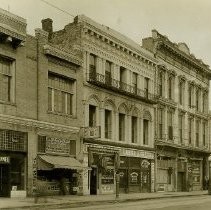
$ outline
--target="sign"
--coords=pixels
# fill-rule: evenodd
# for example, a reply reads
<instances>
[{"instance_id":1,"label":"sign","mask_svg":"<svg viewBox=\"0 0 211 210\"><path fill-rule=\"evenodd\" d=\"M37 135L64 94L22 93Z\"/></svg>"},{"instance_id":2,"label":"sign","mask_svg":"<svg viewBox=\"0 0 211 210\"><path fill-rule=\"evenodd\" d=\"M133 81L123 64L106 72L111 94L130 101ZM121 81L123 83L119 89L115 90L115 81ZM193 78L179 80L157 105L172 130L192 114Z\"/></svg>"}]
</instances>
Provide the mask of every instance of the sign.
<instances>
[{"instance_id":1,"label":"sign","mask_svg":"<svg viewBox=\"0 0 211 210\"><path fill-rule=\"evenodd\" d=\"M147 169L149 167L150 163L149 161L145 160L144 159L141 163L141 167Z\"/></svg>"},{"instance_id":2,"label":"sign","mask_svg":"<svg viewBox=\"0 0 211 210\"><path fill-rule=\"evenodd\" d=\"M0 163L10 164L8 163L10 163L10 157L6 156L0 156Z\"/></svg>"},{"instance_id":3,"label":"sign","mask_svg":"<svg viewBox=\"0 0 211 210\"><path fill-rule=\"evenodd\" d=\"M139 174L135 172L132 172L130 175L131 181L129 182L133 183L137 183L138 181L138 176Z\"/></svg>"}]
</instances>

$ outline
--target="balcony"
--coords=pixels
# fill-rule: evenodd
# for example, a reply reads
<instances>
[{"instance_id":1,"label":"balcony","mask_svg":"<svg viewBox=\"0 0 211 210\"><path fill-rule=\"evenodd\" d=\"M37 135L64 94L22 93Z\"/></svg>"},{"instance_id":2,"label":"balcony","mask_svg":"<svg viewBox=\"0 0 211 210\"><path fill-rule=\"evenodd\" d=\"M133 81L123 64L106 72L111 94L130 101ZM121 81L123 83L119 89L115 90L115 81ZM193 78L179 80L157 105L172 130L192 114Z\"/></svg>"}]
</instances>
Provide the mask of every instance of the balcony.
<instances>
[{"instance_id":1,"label":"balcony","mask_svg":"<svg viewBox=\"0 0 211 210\"><path fill-rule=\"evenodd\" d=\"M82 137L87 139L88 138L100 138L101 136L100 130L100 126L97 126L93 127L82 127L80 131L81 133L81 135Z\"/></svg>"},{"instance_id":2,"label":"balcony","mask_svg":"<svg viewBox=\"0 0 211 210\"><path fill-rule=\"evenodd\" d=\"M127 95L127 96L135 98L143 101L147 103L153 104L157 103L157 95L150 93L146 90L142 90L135 87L119 81L112 78L109 78L104 75L98 73L92 72L94 73L89 73L87 76L87 81L92 84L96 85L109 90L112 90L121 94Z\"/></svg>"}]
</instances>

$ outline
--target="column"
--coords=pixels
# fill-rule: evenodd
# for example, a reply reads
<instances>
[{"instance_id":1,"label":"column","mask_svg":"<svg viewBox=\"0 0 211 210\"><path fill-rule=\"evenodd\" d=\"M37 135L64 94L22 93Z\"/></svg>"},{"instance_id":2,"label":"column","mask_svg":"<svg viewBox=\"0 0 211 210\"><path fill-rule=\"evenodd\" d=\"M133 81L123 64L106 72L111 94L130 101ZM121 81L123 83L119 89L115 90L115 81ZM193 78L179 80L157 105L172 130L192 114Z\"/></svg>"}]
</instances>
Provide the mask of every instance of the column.
<instances>
[{"instance_id":1,"label":"column","mask_svg":"<svg viewBox=\"0 0 211 210\"><path fill-rule=\"evenodd\" d=\"M101 130L101 139L104 139L105 137L105 110L102 108L101 107L99 111L100 119L100 124L101 128L100 126Z\"/></svg>"},{"instance_id":2,"label":"column","mask_svg":"<svg viewBox=\"0 0 211 210\"><path fill-rule=\"evenodd\" d=\"M174 98L175 102L179 102L179 80L178 76L175 77L174 88L174 95L175 93Z\"/></svg>"},{"instance_id":3,"label":"column","mask_svg":"<svg viewBox=\"0 0 211 210\"><path fill-rule=\"evenodd\" d=\"M128 131L126 142L129 143L133 142L132 141L132 137L131 139L132 133L132 117L129 115L125 115L127 116L126 119L127 119L126 124L126 129L124 130Z\"/></svg>"}]
</instances>

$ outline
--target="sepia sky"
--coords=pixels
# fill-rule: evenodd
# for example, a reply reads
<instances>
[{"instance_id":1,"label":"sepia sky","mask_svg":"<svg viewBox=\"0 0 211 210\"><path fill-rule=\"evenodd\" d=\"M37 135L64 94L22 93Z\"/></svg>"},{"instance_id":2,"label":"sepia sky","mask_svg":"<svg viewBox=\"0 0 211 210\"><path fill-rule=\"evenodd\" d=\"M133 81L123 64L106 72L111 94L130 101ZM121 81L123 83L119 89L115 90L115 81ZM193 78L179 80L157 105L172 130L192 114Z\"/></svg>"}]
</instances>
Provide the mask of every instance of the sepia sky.
<instances>
[{"instance_id":1,"label":"sepia sky","mask_svg":"<svg viewBox=\"0 0 211 210\"><path fill-rule=\"evenodd\" d=\"M151 35L151 30L156 29L161 33L168 36L169 39L174 42L184 42L189 46L190 50L196 57L201 59L211 67L211 0L44 0L75 16L79 14L84 14L96 21L120 32L132 39L138 43L141 43L141 39ZM66 24L73 21L73 17L52 7L40 0L0 0L0 7L27 19L27 30L29 34L34 34L34 29L40 27L41 27L41 19L49 17L53 19L54 23L54 30L62 29Z\"/></svg>"}]
</instances>

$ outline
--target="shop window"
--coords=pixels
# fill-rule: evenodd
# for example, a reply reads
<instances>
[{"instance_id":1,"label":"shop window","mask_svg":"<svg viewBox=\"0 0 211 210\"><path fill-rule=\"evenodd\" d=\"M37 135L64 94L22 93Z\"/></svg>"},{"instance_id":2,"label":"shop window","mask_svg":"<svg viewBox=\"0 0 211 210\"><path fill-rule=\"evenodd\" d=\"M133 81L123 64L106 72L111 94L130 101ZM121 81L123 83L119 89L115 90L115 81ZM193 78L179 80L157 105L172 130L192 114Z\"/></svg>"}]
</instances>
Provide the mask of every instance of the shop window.
<instances>
[{"instance_id":1,"label":"shop window","mask_svg":"<svg viewBox=\"0 0 211 210\"><path fill-rule=\"evenodd\" d=\"M125 139L125 114L119 113L119 141L124 141Z\"/></svg>"},{"instance_id":2,"label":"shop window","mask_svg":"<svg viewBox=\"0 0 211 210\"><path fill-rule=\"evenodd\" d=\"M105 138L110 139L111 139L112 133L112 112L109 110L105 110Z\"/></svg>"},{"instance_id":3,"label":"shop window","mask_svg":"<svg viewBox=\"0 0 211 210\"><path fill-rule=\"evenodd\" d=\"M90 105L89 106L89 127L95 127L96 125L96 106Z\"/></svg>"},{"instance_id":4,"label":"shop window","mask_svg":"<svg viewBox=\"0 0 211 210\"><path fill-rule=\"evenodd\" d=\"M48 79L48 110L53 112L66 114L71 115L73 114L73 103L75 91L75 81L70 79L71 78L66 78L62 76L57 75L49 72Z\"/></svg>"},{"instance_id":5,"label":"shop window","mask_svg":"<svg viewBox=\"0 0 211 210\"><path fill-rule=\"evenodd\" d=\"M143 143L144 145L148 145L149 141L149 121L145 119L143 121Z\"/></svg>"},{"instance_id":6,"label":"shop window","mask_svg":"<svg viewBox=\"0 0 211 210\"><path fill-rule=\"evenodd\" d=\"M16 155L16 157L12 158L11 159L11 167L10 176L11 187L13 188L17 188L17 190L24 190L25 188L25 160L24 156L20 155Z\"/></svg>"},{"instance_id":7,"label":"shop window","mask_svg":"<svg viewBox=\"0 0 211 210\"><path fill-rule=\"evenodd\" d=\"M12 65L12 61L8 59L4 58L0 56L0 101L9 102L11 101L11 91L12 77L12 73L11 69Z\"/></svg>"},{"instance_id":8,"label":"shop window","mask_svg":"<svg viewBox=\"0 0 211 210\"><path fill-rule=\"evenodd\" d=\"M131 139L132 139L132 143L137 143L137 119L138 121L137 117L133 116L132 115L131 126L132 130L132 134Z\"/></svg>"}]
</instances>

